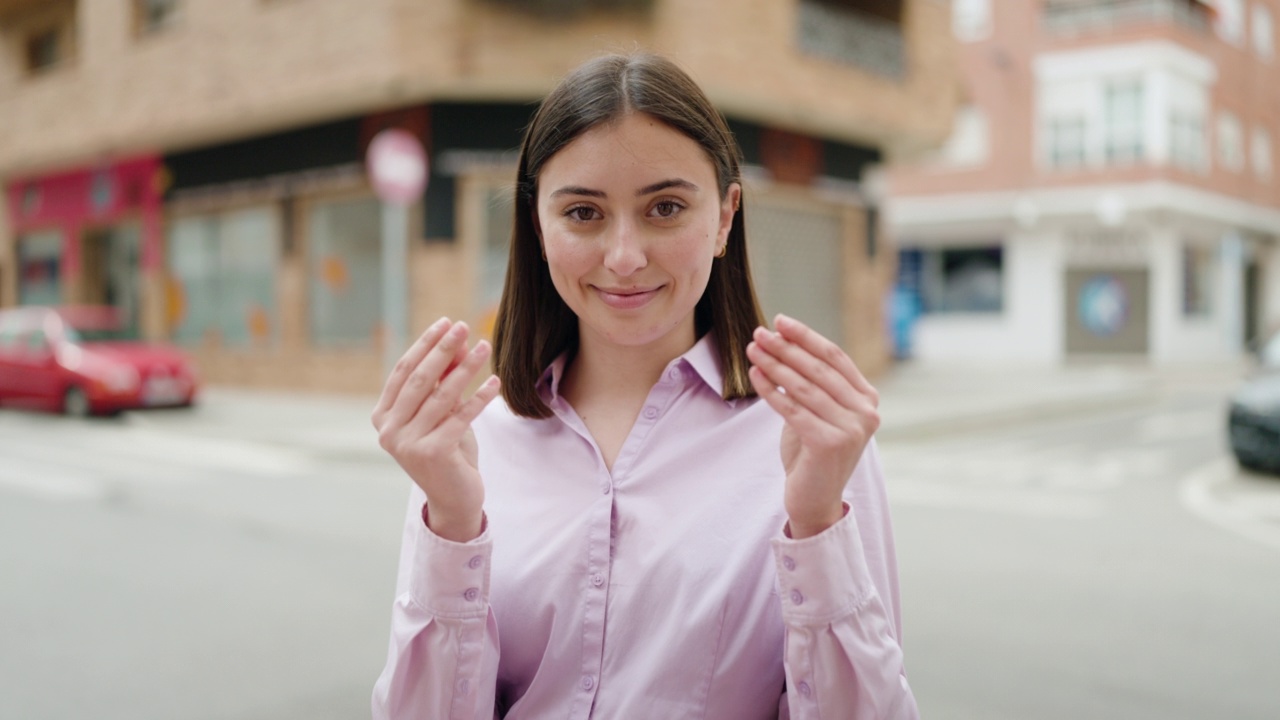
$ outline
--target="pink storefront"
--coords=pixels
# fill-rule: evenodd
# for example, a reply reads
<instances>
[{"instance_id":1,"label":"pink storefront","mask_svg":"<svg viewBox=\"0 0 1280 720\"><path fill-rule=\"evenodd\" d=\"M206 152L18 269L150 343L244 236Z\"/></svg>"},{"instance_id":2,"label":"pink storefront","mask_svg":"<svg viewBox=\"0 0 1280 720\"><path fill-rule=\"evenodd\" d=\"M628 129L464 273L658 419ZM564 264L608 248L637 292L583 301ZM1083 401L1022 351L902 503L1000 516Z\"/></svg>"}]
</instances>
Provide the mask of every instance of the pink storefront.
<instances>
[{"instance_id":1,"label":"pink storefront","mask_svg":"<svg viewBox=\"0 0 1280 720\"><path fill-rule=\"evenodd\" d=\"M162 287L162 213L163 169L159 156L144 156L110 163L10 181L5 188L8 216L16 242L11 260L16 270L16 292L11 295L19 305L85 303L117 306L139 334L153 337L163 332L163 298L157 289Z\"/></svg>"}]
</instances>

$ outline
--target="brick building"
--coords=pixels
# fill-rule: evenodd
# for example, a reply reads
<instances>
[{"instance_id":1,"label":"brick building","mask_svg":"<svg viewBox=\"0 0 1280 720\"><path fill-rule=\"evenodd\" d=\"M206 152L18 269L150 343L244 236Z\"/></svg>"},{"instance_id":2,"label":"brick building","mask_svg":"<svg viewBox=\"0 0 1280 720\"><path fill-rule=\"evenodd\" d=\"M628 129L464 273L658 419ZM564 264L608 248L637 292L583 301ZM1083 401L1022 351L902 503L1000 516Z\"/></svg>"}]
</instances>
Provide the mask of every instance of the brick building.
<instances>
[{"instance_id":1,"label":"brick building","mask_svg":"<svg viewBox=\"0 0 1280 720\"><path fill-rule=\"evenodd\" d=\"M912 354L922 358L1053 362L1086 357L1131 358L1159 364L1221 361L1241 357L1249 341L1280 326L1280 69L1276 31L1280 2L1271 0L954 0L953 21L965 91L954 132L938 158L891 172L890 226L902 248L900 282L902 306L923 309L910 336Z\"/></svg>"},{"instance_id":2,"label":"brick building","mask_svg":"<svg viewBox=\"0 0 1280 720\"><path fill-rule=\"evenodd\" d=\"M414 132L428 151L430 179L409 223L410 333L443 313L485 328L500 293L510 225L510 195L520 134L538 100L568 69L601 52L646 48L672 56L696 78L730 120L749 162L749 237L765 310L794 312L844 344L872 373L888 360L881 303L892 278L895 256L879 250L877 199L863 176L886 157L915 155L946 138L956 97L946 4L934 0L211 0L0 0L0 231L0 304L103 301L121 307L143 335L189 347L210 382L369 391L381 383L380 214L363 166L364 149L378 129L395 126Z\"/></svg>"}]
</instances>

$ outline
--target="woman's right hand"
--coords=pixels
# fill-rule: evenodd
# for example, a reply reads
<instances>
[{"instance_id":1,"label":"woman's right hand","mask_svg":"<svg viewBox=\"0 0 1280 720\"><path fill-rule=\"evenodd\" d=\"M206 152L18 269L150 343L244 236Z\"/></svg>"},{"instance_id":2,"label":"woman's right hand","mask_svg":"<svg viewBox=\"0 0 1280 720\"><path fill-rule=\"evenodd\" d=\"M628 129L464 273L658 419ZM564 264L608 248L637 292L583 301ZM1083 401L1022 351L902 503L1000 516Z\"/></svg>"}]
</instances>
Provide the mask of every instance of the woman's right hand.
<instances>
[{"instance_id":1,"label":"woman's right hand","mask_svg":"<svg viewBox=\"0 0 1280 720\"><path fill-rule=\"evenodd\" d=\"M372 416L380 444L427 495L430 529L443 538L465 543L481 533L484 487L478 471L478 449L470 424L499 392L498 377L490 376L468 399L463 394L492 352L489 343L483 340L467 350L467 324L442 318L425 331L394 366Z\"/></svg>"}]
</instances>

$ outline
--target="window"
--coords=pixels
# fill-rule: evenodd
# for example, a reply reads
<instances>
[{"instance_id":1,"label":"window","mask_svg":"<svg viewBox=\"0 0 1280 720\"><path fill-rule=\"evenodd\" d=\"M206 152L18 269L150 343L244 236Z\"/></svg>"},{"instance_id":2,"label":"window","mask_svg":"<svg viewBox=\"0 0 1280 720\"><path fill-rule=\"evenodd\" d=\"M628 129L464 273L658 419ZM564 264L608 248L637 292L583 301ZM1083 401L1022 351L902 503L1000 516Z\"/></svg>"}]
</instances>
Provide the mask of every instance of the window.
<instances>
[{"instance_id":1,"label":"window","mask_svg":"<svg viewBox=\"0 0 1280 720\"><path fill-rule=\"evenodd\" d=\"M280 254L280 238L277 209L272 205L227 213L183 218L172 224L169 240L169 266L173 283L170 298L172 340L185 345L196 345L215 335L221 344L228 347L249 347L273 344L278 337L279 326L276 298L276 276Z\"/></svg>"},{"instance_id":2,"label":"window","mask_svg":"<svg viewBox=\"0 0 1280 720\"><path fill-rule=\"evenodd\" d=\"M22 236L18 240L18 297L20 305L55 305L62 303L61 274L62 234L58 231L43 231Z\"/></svg>"},{"instance_id":3,"label":"window","mask_svg":"<svg viewBox=\"0 0 1280 720\"><path fill-rule=\"evenodd\" d=\"M1112 81L1105 87L1104 106L1106 128L1104 152L1108 164L1120 164L1133 163L1142 159L1144 152L1143 135L1143 85L1138 80Z\"/></svg>"},{"instance_id":4,"label":"window","mask_svg":"<svg viewBox=\"0 0 1280 720\"><path fill-rule=\"evenodd\" d=\"M1266 129L1261 127L1254 127L1250 143L1251 160L1254 172L1260 179L1267 180L1271 178L1273 169L1272 162L1272 150L1270 136Z\"/></svg>"},{"instance_id":5,"label":"window","mask_svg":"<svg viewBox=\"0 0 1280 720\"><path fill-rule=\"evenodd\" d=\"M1056 169L1078 168L1084 166L1086 159L1086 121L1080 117L1072 118L1051 118L1048 123L1047 152L1049 167Z\"/></svg>"},{"instance_id":6,"label":"window","mask_svg":"<svg viewBox=\"0 0 1280 720\"><path fill-rule=\"evenodd\" d=\"M1217 130L1218 160L1224 168L1233 172L1240 172L1244 166L1243 133L1240 121L1235 115L1229 112L1221 112L1218 117Z\"/></svg>"},{"instance_id":7,"label":"window","mask_svg":"<svg viewBox=\"0 0 1280 720\"><path fill-rule=\"evenodd\" d=\"M1259 3L1255 2L1252 8L1251 26L1253 45L1256 54L1262 58L1269 60L1274 56L1274 30L1272 16L1267 7Z\"/></svg>"},{"instance_id":8,"label":"window","mask_svg":"<svg viewBox=\"0 0 1280 720\"><path fill-rule=\"evenodd\" d=\"M134 0L135 30L136 34L144 35L159 31L172 26L179 17L181 6L180 0Z\"/></svg>"},{"instance_id":9,"label":"window","mask_svg":"<svg viewBox=\"0 0 1280 720\"><path fill-rule=\"evenodd\" d=\"M1215 267L1212 247L1208 245L1190 244L1183 247L1183 315L1187 317L1203 317L1211 314Z\"/></svg>"},{"instance_id":10,"label":"window","mask_svg":"<svg viewBox=\"0 0 1280 720\"><path fill-rule=\"evenodd\" d=\"M904 284L918 289L921 311L925 313L1001 313L1003 309L1003 248L999 245L902 250L901 265L917 276L903 279Z\"/></svg>"},{"instance_id":11,"label":"window","mask_svg":"<svg viewBox=\"0 0 1280 720\"><path fill-rule=\"evenodd\" d=\"M959 167L969 167L983 164L988 158L989 144L986 117L980 108L968 106L958 110L955 116L952 133L939 153L942 164Z\"/></svg>"},{"instance_id":12,"label":"window","mask_svg":"<svg viewBox=\"0 0 1280 720\"><path fill-rule=\"evenodd\" d=\"M64 58L65 52L59 27L41 29L29 35L26 41L26 50L27 70L31 73L39 73L56 67Z\"/></svg>"},{"instance_id":13,"label":"window","mask_svg":"<svg viewBox=\"0 0 1280 720\"><path fill-rule=\"evenodd\" d=\"M1215 15L1215 27L1220 37L1233 44L1242 45L1244 38L1244 0L1218 0L1214 3Z\"/></svg>"},{"instance_id":14,"label":"window","mask_svg":"<svg viewBox=\"0 0 1280 720\"><path fill-rule=\"evenodd\" d=\"M1202 171L1206 169L1205 154L1204 121L1200 114L1190 111L1175 110L1171 113L1170 122L1171 160L1174 165L1190 171Z\"/></svg>"},{"instance_id":15,"label":"window","mask_svg":"<svg viewBox=\"0 0 1280 720\"><path fill-rule=\"evenodd\" d=\"M952 28L954 36L959 40L969 42L981 40L989 36L991 32L991 0L952 0Z\"/></svg>"},{"instance_id":16,"label":"window","mask_svg":"<svg viewBox=\"0 0 1280 720\"><path fill-rule=\"evenodd\" d=\"M381 223L379 202L372 197L318 204L311 212L309 226L310 328L313 345L324 348L357 347L372 348L382 319Z\"/></svg>"},{"instance_id":17,"label":"window","mask_svg":"<svg viewBox=\"0 0 1280 720\"><path fill-rule=\"evenodd\" d=\"M798 0L797 47L805 54L848 65L873 73L892 78L901 78L906 70L906 50L902 24L903 6L901 0Z\"/></svg>"}]
</instances>

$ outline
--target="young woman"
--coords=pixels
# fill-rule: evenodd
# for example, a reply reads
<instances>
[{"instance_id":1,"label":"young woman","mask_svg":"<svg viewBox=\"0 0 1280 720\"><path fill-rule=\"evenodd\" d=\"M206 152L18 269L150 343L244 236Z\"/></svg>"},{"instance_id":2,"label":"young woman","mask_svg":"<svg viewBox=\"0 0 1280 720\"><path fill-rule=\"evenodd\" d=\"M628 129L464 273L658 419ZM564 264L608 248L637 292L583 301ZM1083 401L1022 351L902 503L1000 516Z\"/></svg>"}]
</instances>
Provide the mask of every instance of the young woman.
<instances>
[{"instance_id":1,"label":"young woman","mask_svg":"<svg viewBox=\"0 0 1280 720\"><path fill-rule=\"evenodd\" d=\"M666 59L639 55L598 58L569 75L544 101L528 129L521 152L510 262L492 348L483 341L468 349L468 326L441 318L410 348L391 374L373 416L383 446L414 481L404 533L388 661L373 694L375 718L471 720L560 718L748 720L770 718L913 718L919 715L903 670L896 564L883 476L872 436L878 425L876 392L842 350L799 321L778 315L773 332L762 321L747 264L738 149L725 123L691 79ZM491 354L497 374L467 394Z\"/></svg>"}]
</instances>

